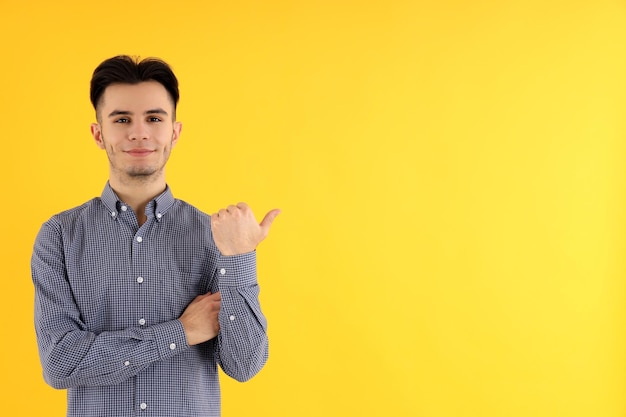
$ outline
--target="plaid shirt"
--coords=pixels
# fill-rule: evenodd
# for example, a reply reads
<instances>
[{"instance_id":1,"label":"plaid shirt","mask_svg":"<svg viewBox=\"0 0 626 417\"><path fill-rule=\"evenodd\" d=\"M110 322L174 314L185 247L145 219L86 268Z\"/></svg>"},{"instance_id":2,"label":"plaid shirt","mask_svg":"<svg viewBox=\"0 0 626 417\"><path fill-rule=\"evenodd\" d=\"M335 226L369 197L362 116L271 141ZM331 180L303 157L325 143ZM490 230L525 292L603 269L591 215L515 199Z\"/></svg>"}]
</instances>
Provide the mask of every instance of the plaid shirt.
<instances>
[{"instance_id":1,"label":"plaid shirt","mask_svg":"<svg viewBox=\"0 0 626 417\"><path fill-rule=\"evenodd\" d=\"M54 216L43 225L36 239L32 260L32 274L35 290L35 328L45 381L54 388L68 388L68 417L112 417L147 416L172 417L220 415L220 396L217 365L228 375L242 382L252 377L265 365L268 353L266 321L259 304L255 253L226 257L221 256L212 238L209 216L173 196L169 188L146 206L147 221L140 227L131 208L120 200L107 183L101 197ZM216 338L195 346L189 346L179 317L196 295L219 290L221 294L220 333Z\"/></svg>"}]
</instances>

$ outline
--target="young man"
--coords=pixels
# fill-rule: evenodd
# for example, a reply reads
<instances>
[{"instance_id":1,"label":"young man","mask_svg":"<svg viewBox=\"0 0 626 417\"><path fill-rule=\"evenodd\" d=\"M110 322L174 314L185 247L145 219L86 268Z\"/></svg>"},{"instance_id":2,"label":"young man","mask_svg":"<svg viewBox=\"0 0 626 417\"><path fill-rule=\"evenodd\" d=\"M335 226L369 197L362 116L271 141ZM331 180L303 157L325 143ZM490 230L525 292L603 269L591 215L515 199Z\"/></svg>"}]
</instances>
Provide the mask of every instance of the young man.
<instances>
[{"instance_id":1,"label":"young man","mask_svg":"<svg viewBox=\"0 0 626 417\"><path fill-rule=\"evenodd\" d=\"M247 204L231 205L210 216L173 196L165 180L165 166L172 149L179 139L182 125L174 117L179 96L177 79L167 64L157 59L135 60L125 55L103 61L95 70L91 82L91 98L98 120L90 128L96 144L107 153L110 167L109 180L100 197L54 216L43 225L36 239L32 260L32 274L35 290L35 327L45 382L56 388L68 388L68 416L84 417L147 416L174 417L220 415L220 397L217 366L234 379L246 382L264 366L268 355L266 320L259 306L255 248L266 237L278 210L271 210L259 225Z\"/></svg>"}]
</instances>

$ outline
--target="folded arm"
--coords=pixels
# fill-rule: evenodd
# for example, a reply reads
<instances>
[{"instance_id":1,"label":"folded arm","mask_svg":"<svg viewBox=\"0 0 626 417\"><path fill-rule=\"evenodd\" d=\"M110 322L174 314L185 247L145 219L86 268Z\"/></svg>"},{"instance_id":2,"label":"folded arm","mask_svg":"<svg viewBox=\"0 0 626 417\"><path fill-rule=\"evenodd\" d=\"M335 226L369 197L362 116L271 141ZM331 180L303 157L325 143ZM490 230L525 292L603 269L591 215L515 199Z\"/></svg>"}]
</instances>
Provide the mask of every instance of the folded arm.
<instances>
[{"instance_id":1,"label":"folded arm","mask_svg":"<svg viewBox=\"0 0 626 417\"><path fill-rule=\"evenodd\" d=\"M90 331L84 323L73 296L64 261L62 236L58 227L52 222L47 222L42 228L36 240L31 263L33 280L35 291L35 327L40 357L45 381L55 388L108 385L119 383L137 374L154 362L166 359L189 348L182 324L178 319L143 328L133 327L125 330L96 332Z\"/></svg>"}]
</instances>

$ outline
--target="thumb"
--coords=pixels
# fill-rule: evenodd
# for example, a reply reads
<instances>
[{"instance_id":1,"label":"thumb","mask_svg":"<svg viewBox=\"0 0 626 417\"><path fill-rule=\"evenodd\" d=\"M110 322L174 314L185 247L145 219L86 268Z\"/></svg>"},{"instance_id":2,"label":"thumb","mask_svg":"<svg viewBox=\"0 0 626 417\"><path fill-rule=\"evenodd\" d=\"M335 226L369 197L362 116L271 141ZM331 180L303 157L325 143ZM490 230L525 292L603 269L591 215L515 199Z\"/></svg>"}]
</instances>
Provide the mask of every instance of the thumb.
<instances>
[{"instance_id":1,"label":"thumb","mask_svg":"<svg viewBox=\"0 0 626 417\"><path fill-rule=\"evenodd\" d=\"M280 214L281 210L279 209L275 209L268 212L263 219L260 224L261 228L268 229L271 225L276 217Z\"/></svg>"}]
</instances>

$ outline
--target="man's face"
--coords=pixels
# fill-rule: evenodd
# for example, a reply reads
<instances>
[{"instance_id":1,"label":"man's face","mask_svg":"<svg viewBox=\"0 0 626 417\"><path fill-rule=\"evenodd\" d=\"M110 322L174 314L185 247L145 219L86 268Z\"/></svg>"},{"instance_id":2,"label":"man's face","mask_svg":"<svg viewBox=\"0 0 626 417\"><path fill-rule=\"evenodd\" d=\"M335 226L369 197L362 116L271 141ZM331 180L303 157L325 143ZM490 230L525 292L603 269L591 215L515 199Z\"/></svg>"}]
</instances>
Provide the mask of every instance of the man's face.
<instances>
[{"instance_id":1,"label":"man's face","mask_svg":"<svg viewBox=\"0 0 626 417\"><path fill-rule=\"evenodd\" d=\"M148 179L162 176L172 148L178 140L182 124L173 120L174 105L165 88L159 82L149 81L136 84L112 84L106 88L97 109L98 123L91 126L92 135L100 148L106 151L110 164L111 175L121 179Z\"/></svg>"}]
</instances>

